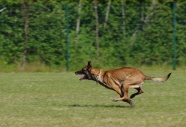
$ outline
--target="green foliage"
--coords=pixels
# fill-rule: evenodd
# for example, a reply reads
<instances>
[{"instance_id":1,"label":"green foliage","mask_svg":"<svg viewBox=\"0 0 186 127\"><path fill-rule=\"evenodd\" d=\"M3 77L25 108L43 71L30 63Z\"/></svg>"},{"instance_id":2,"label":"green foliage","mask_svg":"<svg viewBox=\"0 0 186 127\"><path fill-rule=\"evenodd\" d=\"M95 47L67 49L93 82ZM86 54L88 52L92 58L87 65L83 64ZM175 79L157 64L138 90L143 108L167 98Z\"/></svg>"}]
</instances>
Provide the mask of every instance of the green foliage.
<instances>
[{"instance_id":1,"label":"green foliage","mask_svg":"<svg viewBox=\"0 0 186 127\"><path fill-rule=\"evenodd\" d=\"M142 65L171 65L173 60L173 16L173 11L172 1L160 2L153 2L149 0L145 0L140 2L135 0L129 1L120 2L112 2L110 8L108 15L108 21L104 27L106 14L108 7L107 1L98 1L99 29L99 57L96 56L96 24L94 8L92 1L87 0L82 2L80 15L78 12L79 6L79 1L71 1L67 0L61 1L56 0L44 1L34 1L30 0L22 1L17 0L13 1L1 1L0 9L7 7L0 14L0 65L19 65L24 51L25 37L24 25L25 20L21 2L25 2L29 8L29 19L27 32L28 34L28 44L26 58L27 64L38 63L38 62L47 66L55 66L65 68L66 56L66 11L65 9L67 5L69 9L69 48L70 70L74 70L80 67L89 60L93 61L97 67L104 65L107 67L115 67L127 65L141 66ZM176 15L177 17L177 63L182 66L186 65L186 59L185 26L185 7L186 2L178 2ZM78 16L80 19L80 29L77 34L76 27Z\"/></svg>"}]
</instances>

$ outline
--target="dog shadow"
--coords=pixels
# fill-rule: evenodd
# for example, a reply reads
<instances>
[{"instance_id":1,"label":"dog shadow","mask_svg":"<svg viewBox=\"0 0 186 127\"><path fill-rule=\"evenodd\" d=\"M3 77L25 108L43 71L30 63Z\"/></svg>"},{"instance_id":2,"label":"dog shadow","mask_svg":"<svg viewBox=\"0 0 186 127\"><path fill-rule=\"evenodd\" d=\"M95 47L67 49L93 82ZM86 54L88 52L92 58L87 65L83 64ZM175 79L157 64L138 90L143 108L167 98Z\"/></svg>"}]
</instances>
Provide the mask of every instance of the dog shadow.
<instances>
[{"instance_id":1,"label":"dog shadow","mask_svg":"<svg viewBox=\"0 0 186 127\"><path fill-rule=\"evenodd\" d=\"M67 105L70 107L75 107L73 108L77 107L81 107L94 108L131 108L131 106L115 105L109 105L97 104L93 105L81 104L73 104L71 105Z\"/></svg>"}]
</instances>

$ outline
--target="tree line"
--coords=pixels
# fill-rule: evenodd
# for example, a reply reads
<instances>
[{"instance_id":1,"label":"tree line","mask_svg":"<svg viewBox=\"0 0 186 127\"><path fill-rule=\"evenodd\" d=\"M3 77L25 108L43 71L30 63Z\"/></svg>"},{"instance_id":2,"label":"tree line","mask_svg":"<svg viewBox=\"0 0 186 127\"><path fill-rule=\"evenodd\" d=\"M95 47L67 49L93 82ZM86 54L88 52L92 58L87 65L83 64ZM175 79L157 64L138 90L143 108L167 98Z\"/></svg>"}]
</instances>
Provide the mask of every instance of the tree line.
<instances>
[{"instance_id":1,"label":"tree line","mask_svg":"<svg viewBox=\"0 0 186 127\"><path fill-rule=\"evenodd\" d=\"M149 66L157 65L162 66L172 65L174 52L172 48L176 48L176 59L178 65L183 66L186 64L185 22L186 1L176 1L176 12L173 12L174 4L173 0L166 1L158 0L144 0L140 1L132 0L79 0L75 1L67 0L60 1L56 0L13 0L1 0L0 5L0 65L5 66L14 65L19 66L23 69L28 63L40 63L50 67L55 67L66 68L67 60L68 58L69 69L74 70L84 65L87 61L92 60L95 66L117 67L127 65L140 66L144 65ZM176 13L176 47L173 46L173 22L174 24L173 13ZM68 44L67 41L67 28L68 30Z\"/></svg>"}]
</instances>

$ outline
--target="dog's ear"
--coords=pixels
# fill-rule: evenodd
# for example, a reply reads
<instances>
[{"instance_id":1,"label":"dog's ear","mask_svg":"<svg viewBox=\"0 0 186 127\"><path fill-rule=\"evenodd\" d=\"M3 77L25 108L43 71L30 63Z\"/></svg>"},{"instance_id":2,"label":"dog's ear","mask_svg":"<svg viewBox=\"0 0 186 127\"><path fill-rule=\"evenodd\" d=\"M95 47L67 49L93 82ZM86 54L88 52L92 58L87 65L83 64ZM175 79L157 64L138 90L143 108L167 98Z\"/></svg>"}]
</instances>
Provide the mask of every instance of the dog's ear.
<instances>
[{"instance_id":1,"label":"dog's ear","mask_svg":"<svg viewBox=\"0 0 186 127\"><path fill-rule=\"evenodd\" d=\"M87 67L92 67L91 62L92 61L88 61L88 63Z\"/></svg>"}]
</instances>

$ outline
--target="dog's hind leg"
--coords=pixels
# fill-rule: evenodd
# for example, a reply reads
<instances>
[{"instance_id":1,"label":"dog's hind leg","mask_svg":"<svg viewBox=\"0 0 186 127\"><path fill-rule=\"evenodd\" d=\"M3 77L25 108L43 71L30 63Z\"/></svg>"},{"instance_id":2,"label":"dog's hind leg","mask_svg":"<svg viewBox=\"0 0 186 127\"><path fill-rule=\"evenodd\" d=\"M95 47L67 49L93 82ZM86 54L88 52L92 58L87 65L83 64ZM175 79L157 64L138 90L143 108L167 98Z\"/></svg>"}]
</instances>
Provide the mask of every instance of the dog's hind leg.
<instances>
[{"instance_id":1,"label":"dog's hind leg","mask_svg":"<svg viewBox=\"0 0 186 127\"><path fill-rule=\"evenodd\" d=\"M136 88L134 88L138 91L130 96L131 99L135 97L137 95L144 93L144 92L141 88L142 87Z\"/></svg>"}]
</instances>

